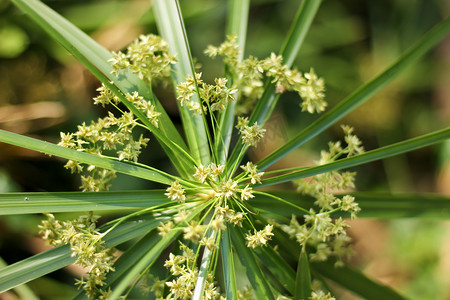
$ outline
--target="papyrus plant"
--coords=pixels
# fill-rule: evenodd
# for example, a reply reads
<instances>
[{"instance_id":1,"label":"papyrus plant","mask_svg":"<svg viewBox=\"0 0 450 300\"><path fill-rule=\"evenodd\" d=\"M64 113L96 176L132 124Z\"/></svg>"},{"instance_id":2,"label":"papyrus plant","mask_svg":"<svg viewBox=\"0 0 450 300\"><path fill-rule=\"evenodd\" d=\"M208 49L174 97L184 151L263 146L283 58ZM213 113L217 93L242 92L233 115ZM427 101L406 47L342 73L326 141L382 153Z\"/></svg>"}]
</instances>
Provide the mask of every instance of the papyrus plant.
<instances>
[{"instance_id":1,"label":"papyrus plant","mask_svg":"<svg viewBox=\"0 0 450 300\"><path fill-rule=\"evenodd\" d=\"M450 129L445 129L376 149L365 151L353 128L343 125L343 139L329 143L329 149L323 149L315 167L302 166L279 170L269 167L334 124L387 84L447 35L450 30L450 20L444 20L425 35L386 70L331 108L327 108L325 97L325 81L312 69L300 71L292 66L321 1L307 0L302 2L281 50L262 60L244 53L249 0L230 0L226 36L222 44L209 46L204 53L214 59L222 59L226 72L212 82L203 81L201 70L195 69L178 1L172 0L154 0L153 7L160 35L142 35L123 52L111 53L42 3L35 0L12 0L91 71L102 83L94 103L109 108L108 116L79 126L72 132L61 133L61 142L57 145L0 130L0 141L68 159L66 168L81 175L83 192L55 193L17 193L0 195L0 214L20 214L43 213L48 217L40 226L41 234L54 248L9 266L0 270L0 293L73 263L88 267L88 276L76 282L82 289L75 299L120 299L140 288L145 298L174 299L291 299L332 299L332 293L324 279L329 279L367 299L404 299L398 293L371 280L345 264L345 259L351 252L345 218L399 216L424 213L434 214L450 204L446 199L433 197L416 199L393 195L343 194L338 192L354 187L355 172L342 170L444 141L450 137ZM300 105L298 113L323 113L281 147L259 161L250 161L246 155L248 150L257 148L266 131L264 127L284 91L297 91ZM184 130L178 131L152 90L157 81L172 81ZM166 185L162 190L107 192L117 172ZM153 151L146 148L149 137L157 140L174 167L171 173L140 163L138 157L142 151ZM119 212L121 216L97 228L97 217L102 211ZM52 213L79 212L81 216L73 221L58 220ZM294 181L292 190L277 190L271 186ZM114 247L129 242L125 250L114 257ZM145 134L135 134L136 128L144 129Z\"/></svg>"}]
</instances>

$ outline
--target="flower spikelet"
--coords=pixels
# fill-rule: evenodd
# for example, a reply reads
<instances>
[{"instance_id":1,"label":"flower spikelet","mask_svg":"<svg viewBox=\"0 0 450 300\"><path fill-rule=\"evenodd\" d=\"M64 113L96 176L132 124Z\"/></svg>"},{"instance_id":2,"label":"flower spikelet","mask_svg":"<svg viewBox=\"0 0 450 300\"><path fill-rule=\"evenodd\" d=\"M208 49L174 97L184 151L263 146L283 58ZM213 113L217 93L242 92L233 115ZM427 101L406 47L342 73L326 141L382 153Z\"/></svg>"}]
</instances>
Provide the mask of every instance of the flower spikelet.
<instances>
[{"instance_id":1,"label":"flower spikelet","mask_svg":"<svg viewBox=\"0 0 450 300\"><path fill-rule=\"evenodd\" d=\"M254 125L250 126L246 125L242 126L243 127L239 129L240 135L241 133L242 141L246 144L247 144L251 146L256 146L258 142L262 139L266 130L259 126L257 122L255 122Z\"/></svg>"},{"instance_id":2,"label":"flower spikelet","mask_svg":"<svg viewBox=\"0 0 450 300\"><path fill-rule=\"evenodd\" d=\"M248 247L255 248L262 245L265 246L270 239L271 239L273 235L272 231L273 229L273 225L271 225L267 224L264 229L259 231L255 231L253 235L246 235L247 245Z\"/></svg>"},{"instance_id":3,"label":"flower spikelet","mask_svg":"<svg viewBox=\"0 0 450 300\"><path fill-rule=\"evenodd\" d=\"M166 191L165 195L170 199L175 201L175 200L179 203L185 202L186 198L185 193L185 191L181 185L178 181L174 181L166 190Z\"/></svg>"},{"instance_id":4,"label":"flower spikelet","mask_svg":"<svg viewBox=\"0 0 450 300\"><path fill-rule=\"evenodd\" d=\"M48 240L50 244L57 246L63 244L70 244L72 252L72 256L77 258L75 263L85 267L89 268L87 279L83 278L76 283L84 289L89 297L93 298L98 294L103 295L107 295L108 291L101 291L99 287L103 285L107 272L114 271L113 264L114 260L113 249L108 249L103 246L102 235L97 232L95 224L99 217L91 214L82 216L75 220L62 222L55 219L53 215L47 214L48 219L43 221L39 228L44 239Z\"/></svg>"},{"instance_id":5,"label":"flower spikelet","mask_svg":"<svg viewBox=\"0 0 450 300\"><path fill-rule=\"evenodd\" d=\"M142 79L149 83L154 79L168 78L170 75L170 66L176 62L175 57L169 54L169 48L167 42L158 36L150 34L151 35L142 35L127 48L126 53L118 52L113 52L114 57L110 61L114 69L113 73L118 73L124 69L128 69L137 74Z\"/></svg>"}]
</instances>

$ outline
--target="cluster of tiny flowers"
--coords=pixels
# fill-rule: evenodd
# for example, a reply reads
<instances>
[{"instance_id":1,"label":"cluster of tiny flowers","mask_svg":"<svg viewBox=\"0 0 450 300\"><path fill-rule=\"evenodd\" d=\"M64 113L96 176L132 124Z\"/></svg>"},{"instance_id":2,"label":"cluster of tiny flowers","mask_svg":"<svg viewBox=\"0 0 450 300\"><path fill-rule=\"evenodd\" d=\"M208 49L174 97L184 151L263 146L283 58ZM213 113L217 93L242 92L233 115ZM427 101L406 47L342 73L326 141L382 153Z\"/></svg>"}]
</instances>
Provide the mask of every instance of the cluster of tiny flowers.
<instances>
[{"instance_id":1,"label":"cluster of tiny flowers","mask_svg":"<svg viewBox=\"0 0 450 300\"><path fill-rule=\"evenodd\" d=\"M210 165L206 166L206 167L201 164L197 167L195 167L195 173L193 176L197 179L202 183L206 183L205 182L208 178L215 181L222 173L224 169L224 166L219 164L219 165L214 164L216 163L211 163Z\"/></svg>"},{"instance_id":2,"label":"cluster of tiny flowers","mask_svg":"<svg viewBox=\"0 0 450 300\"><path fill-rule=\"evenodd\" d=\"M90 125L83 124L78 127L78 131L74 133L61 133L61 141L59 145L65 147L101 156L104 153L115 153L118 159L136 162L142 150L147 144L149 139L142 136L136 139L133 135L133 129L140 124L132 112L124 112L120 110L121 116L117 117L110 111L105 118L99 118L96 122L92 121ZM127 69L138 74L143 79L150 83L153 78L169 78L171 64L175 63L175 57L168 55L168 44L159 37L154 35L141 36L128 47L126 53L119 52L114 54L114 58L110 60L114 69L113 73L119 73L122 69ZM86 173L81 176L81 187L83 191L103 191L108 190L110 183L115 177L115 172L99 168L92 165L85 168L76 161L69 160L65 166L73 173ZM151 125L158 129L160 112L158 112L152 102L139 95L136 91L132 93L124 95L127 101L146 116ZM98 89L99 95L93 99L95 104L104 106L111 105L117 108L121 101L110 89L103 85Z\"/></svg>"},{"instance_id":3,"label":"cluster of tiny flowers","mask_svg":"<svg viewBox=\"0 0 450 300\"><path fill-rule=\"evenodd\" d=\"M181 83L176 87L177 95L177 99L180 103L180 105L185 106L195 113L200 114L209 110L213 112L224 110L226 106L230 101L234 101L234 94L238 91L235 89L227 87L227 79L223 78L216 78L214 85L205 83L201 78L201 73L195 73L195 81L193 76L189 75L186 81ZM201 104L192 100L192 97L198 92L201 99Z\"/></svg>"},{"instance_id":4,"label":"cluster of tiny flowers","mask_svg":"<svg viewBox=\"0 0 450 300\"><path fill-rule=\"evenodd\" d=\"M321 261L325 260L331 255L335 255L339 259L352 254L348 246L350 239L347 235L345 229L348 225L342 218L332 219L330 215L334 212L338 211L342 211L350 213L351 219L355 218L360 209L353 196L347 195L339 197L334 194L354 188L355 172L349 172L333 171L316 175L307 180L302 180L298 182L298 191L304 194L314 197L317 208L311 208L308 214L305 215L303 224L300 224L296 217L293 216L289 225L281 225L281 228L287 232L291 237L296 239L302 245L308 244L315 246L317 252L310 254L311 259ZM340 142L329 142L329 151L322 151L318 164L324 164L335 161L343 156L351 156L363 152L361 142L353 133L353 129L347 126L343 126L346 141L348 141L346 148L342 147ZM340 260L337 263L341 264Z\"/></svg>"},{"instance_id":5,"label":"cluster of tiny flowers","mask_svg":"<svg viewBox=\"0 0 450 300\"><path fill-rule=\"evenodd\" d=\"M327 294L321 290L317 290L319 291L313 291L309 299L310 300L337 300L329 293L327 293Z\"/></svg>"},{"instance_id":6,"label":"cluster of tiny flowers","mask_svg":"<svg viewBox=\"0 0 450 300\"><path fill-rule=\"evenodd\" d=\"M197 165L188 178L177 178L167 187L164 195L170 200L163 212L169 215L156 229L161 238L180 234L180 246L169 255L164 265L170 273L168 277L162 280L142 274L145 278L139 284L145 294L154 293L157 299L192 299L198 279L203 270L198 267L201 253L212 253L212 257L218 257L221 234L230 226L246 228L245 240L247 248L266 247L274 236L273 227L278 226L303 246L312 246L317 251L310 254L311 260L323 261L332 255L340 259L349 254L348 247L350 240L344 228L349 227L342 218L333 219L331 214L337 211L348 212L353 219L359 211L358 205L350 195L335 196L336 192L353 188L355 173L335 171L314 176L309 179L298 182L299 192L315 197L314 205L301 221L294 215L288 225L279 225L275 221L255 226L252 222L252 213L248 200L258 195L253 186L261 183L263 175L251 161L239 167L243 171L234 178L229 175L239 166L224 166L214 159L215 163ZM237 115L249 113L257 98L261 97L265 79L271 81L276 92L294 91L300 94L302 111L311 113L324 111L327 104L324 100L324 82L312 69L306 74L283 65L283 58L274 54L263 60L252 57L243 60L234 35L217 47L209 46L205 53L211 57L222 56L233 78L229 83L226 78L216 78L213 84L204 83L201 73L196 73L176 86L177 99L181 107L186 107L195 114L210 114L212 120L232 102L238 100L236 111ZM114 156L116 160L135 162L149 140L142 135L137 138L133 131L138 125L151 131L158 127L160 114L153 104L136 92L119 97L104 85L97 90L101 93L94 100L95 104L115 106L122 115L117 118L112 112L87 126L84 122L75 133L61 133L60 146L100 156ZM89 277L78 282L86 291L88 296L97 299L107 299L109 291L99 289L104 283L106 273L113 270L113 252L102 247L102 235L95 230L96 217L91 214L70 222L59 222L50 214L40 227L42 235L53 245L69 244L80 265L89 268ZM169 76L171 65L175 63L175 57L168 54L168 44L156 35L142 36L127 48L125 53L119 52L110 60L114 69L113 73L119 75L127 70L135 73L151 86L154 78L160 80ZM99 191L108 190L110 181L115 177L115 172L92 166L85 166L71 160L64 166L74 173L81 173L82 189L86 191ZM344 126L346 147L341 146L341 142L329 143L329 151L322 151L318 165L332 162L344 156L351 156L364 152L360 140L354 135L352 127ZM252 125L247 117L239 116L236 127L245 147L256 146L263 137L266 130L256 121ZM209 272L206 278L202 299L225 299L219 292L213 281L213 273ZM121 98L126 105L131 104L148 119L142 123L131 112L121 111ZM238 299L253 299L253 292L249 289L238 293ZM335 299L317 290L309 299ZM206 214L198 213L201 205L209 205Z\"/></svg>"},{"instance_id":7,"label":"cluster of tiny flowers","mask_svg":"<svg viewBox=\"0 0 450 300\"><path fill-rule=\"evenodd\" d=\"M243 142L248 145L251 146L256 146L258 142L262 139L266 130L259 126L257 122L256 122L251 126L248 125L249 121L247 117L238 117L238 122L236 126L237 130L238 129L241 136Z\"/></svg>"},{"instance_id":8,"label":"cluster of tiny flowers","mask_svg":"<svg viewBox=\"0 0 450 300\"><path fill-rule=\"evenodd\" d=\"M303 111L307 111L311 113L324 111L327 105L324 99L325 95L324 93L325 89L323 78L318 78L313 69L308 73L301 74L298 70L289 68L283 64L283 58L272 53L270 57L260 60L254 57L250 57L241 61L239 59L240 55L240 51L236 43L236 35L227 36L227 40L218 47L210 46L205 50L206 55L211 57L222 56L225 63L230 66L234 75L237 79L234 83L234 87L239 90L239 100L237 113L248 113L252 108L254 103L261 95L263 91L263 84L264 76L271 78L275 86L277 93L282 93L286 91L294 91L298 93L302 99L301 106Z\"/></svg>"},{"instance_id":9,"label":"cluster of tiny flowers","mask_svg":"<svg viewBox=\"0 0 450 300\"><path fill-rule=\"evenodd\" d=\"M219 235L225 230L227 225L243 227L243 223L246 219L250 221L245 210L249 211L244 202L254 197L252 185L260 183L264 172L259 172L253 163L248 162L240 168L244 171L235 179L226 179L223 173L225 168L223 165L212 163L206 166L202 165L196 167L193 176L198 182L198 187L184 186L183 182L175 181L167 187L165 195L171 200L177 202L176 206L177 212L173 219L158 225L158 234L164 237L174 230L181 230L183 234L183 239L192 245L213 251L218 251ZM170 299L190 299L198 276L196 265L199 251L194 255L194 251L182 244L180 248L182 255L171 253L165 264L174 278L169 281L165 280L165 285L170 288ZM254 248L260 246L267 246L273 235L273 225L267 225L261 230L255 230L246 234L246 242L248 247ZM205 221L202 217L188 220L188 216L195 210L197 201L203 203L208 200L213 208L209 218ZM217 299L221 297L212 283L212 279L208 279L204 297L208 299ZM149 285L145 285L147 290L155 290ZM157 291L156 296L162 294ZM155 284L161 281L157 280Z\"/></svg>"},{"instance_id":10,"label":"cluster of tiny flowers","mask_svg":"<svg viewBox=\"0 0 450 300\"><path fill-rule=\"evenodd\" d=\"M183 253L180 255L175 255L172 253L169 254L169 259L165 261L164 266L167 268L174 279L165 282L165 284L169 289L169 295L165 298L157 298L160 299L192 299L193 293L198 276L198 270L196 266L196 256L193 250L187 247L187 246L180 242L180 249ZM218 299L220 295L212 280L212 276L209 275L207 279L203 297L201 299ZM162 295L162 290L156 290L156 295ZM159 288L163 289L165 287L159 284Z\"/></svg>"},{"instance_id":11,"label":"cluster of tiny flowers","mask_svg":"<svg viewBox=\"0 0 450 300\"><path fill-rule=\"evenodd\" d=\"M148 119L154 127L158 128L158 119L161 114L160 112L157 112L155 107L150 101L146 100L136 92L132 92L134 93L125 95L126 100L133 104L136 108L146 115ZM120 103L120 99L113 93L103 84L96 90L100 93L97 97L93 98L94 102L96 105L100 104L104 107L109 104L116 106ZM135 119L130 119L129 122L132 123L136 123ZM113 143L112 145L113 140L110 140L110 147L114 147Z\"/></svg>"},{"instance_id":12,"label":"cluster of tiny flowers","mask_svg":"<svg viewBox=\"0 0 450 300\"><path fill-rule=\"evenodd\" d=\"M174 181L167 189L165 195L172 200L175 200L179 202L180 203L185 202L186 198L185 193L185 191L181 185L178 181Z\"/></svg>"},{"instance_id":13,"label":"cluster of tiny flowers","mask_svg":"<svg viewBox=\"0 0 450 300\"><path fill-rule=\"evenodd\" d=\"M90 125L83 124L78 126L78 130L74 133L61 133L61 141L59 145L65 147L101 156L103 153L110 154L115 154L119 160L126 160L136 162L142 150L147 144L149 140L141 135L136 139L133 134L133 129L137 126L142 126L135 117L132 112L124 112L120 110L121 116L117 117L110 111L106 117L97 119L97 122L92 121ZM88 173L81 176L82 187L83 191L101 191L108 190L110 181L115 178L115 172L99 168L92 165L85 168L76 161L69 160L65 166L68 169L73 173ZM134 93L125 95L126 100L146 116L151 125L158 129L159 123L159 117L161 114L150 101L145 99L136 92L132 92ZM120 102L120 98L104 85L98 89L99 95L93 99L95 104L104 106L109 105L118 106ZM138 56L139 51L143 51L145 42L154 41L160 41L154 36L150 37L141 37L140 41L136 41L128 50L129 59L133 58L135 63L124 64L136 72ZM161 54L163 50L167 52L166 45L154 46L148 45L148 47L154 49L155 53L147 55L145 51L139 55L143 56L139 68L145 69L145 65L144 61L153 55L166 57L168 54ZM159 70L156 64L154 72ZM140 44L143 48L138 50Z\"/></svg>"},{"instance_id":14,"label":"cluster of tiny flowers","mask_svg":"<svg viewBox=\"0 0 450 300\"><path fill-rule=\"evenodd\" d=\"M83 124L78 126L78 130L74 133L61 133L61 142L57 145L101 156L105 153L116 153L119 160L123 160L136 161L141 152L142 148L146 146L149 140L141 135L138 139L133 138L132 130L138 123L131 112L125 112L120 117L116 117L109 111L108 117L100 118L96 122L92 121L90 125ZM70 169L72 173L86 173L81 176L82 187L83 191L101 191L108 190L110 181L115 178L115 172L99 168L90 164L86 169L76 161L70 160L66 163L65 168Z\"/></svg>"},{"instance_id":15,"label":"cluster of tiny flowers","mask_svg":"<svg viewBox=\"0 0 450 300\"><path fill-rule=\"evenodd\" d=\"M264 229L257 231L255 230L254 234L246 236L246 243L248 247L255 248L262 245L266 245L273 235L272 231L273 229L273 225L266 225Z\"/></svg>"},{"instance_id":16,"label":"cluster of tiny flowers","mask_svg":"<svg viewBox=\"0 0 450 300\"><path fill-rule=\"evenodd\" d=\"M113 266L114 258L112 249L107 249L103 246L102 235L96 231L96 222L99 217L90 213L89 215L81 216L76 220L70 221L59 221L51 214L46 214L48 219L43 221L41 225L39 225L40 233L47 242L53 246L57 246L67 244L71 245L72 255L77 257L76 263L85 268L89 268L88 273L88 278L83 278L75 283L85 290L88 297L98 299L106 299L111 291L104 291L100 289L104 282L107 273L114 270Z\"/></svg>"},{"instance_id":17,"label":"cluster of tiny flowers","mask_svg":"<svg viewBox=\"0 0 450 300\"><path fill-rule=\"evenodd\" d=\"M140 78L149 83L154 79L166 78L170 76L171 65L175 63L176 61L175 57L169 54L169 48L167 42L160 37L159 36L150 34L151 35L142 35L127 48L126 53L121 52L113 53L114 57L110 61L114 69L114 73L120 73L120 70L130 70L135 73L137 73Z\"/></svg>"},{"instance_id":18,"label":"cluster of tiny flowers","mask_svg":"<svg viewBox=\"0 0 450 300\"><path fill-rule=\"evenodd\" d=\"M261 183L261 178L264 174L264 172L259 172L256 167L252 162L247 162L246 165L241 166L241 168L250 179L252 184Z\"/></svg>"}]
</instances>

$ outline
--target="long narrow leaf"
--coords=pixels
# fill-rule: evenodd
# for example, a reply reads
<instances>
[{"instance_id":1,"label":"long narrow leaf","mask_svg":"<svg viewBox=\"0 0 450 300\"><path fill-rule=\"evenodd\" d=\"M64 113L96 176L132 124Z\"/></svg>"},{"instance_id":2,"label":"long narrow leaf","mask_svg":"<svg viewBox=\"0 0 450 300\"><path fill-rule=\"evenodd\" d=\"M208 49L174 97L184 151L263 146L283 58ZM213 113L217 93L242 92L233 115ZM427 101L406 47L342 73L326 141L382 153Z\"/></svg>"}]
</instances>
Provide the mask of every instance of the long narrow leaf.
<instances>
[{"instance_id":1,"label":"long narrow leaf","mask_svg":"<svg viewBox=\"0 0 450 300\"><path fill-rule=\"evenodd\" d=\"M311 287L311 277L307 251L302 250L300 254L297 270L296 282L295 291L295 299L306 300L310 298L312 290Z\"/></svg>"},{"instance_id":2,"label":"long narrow leaf","mask_svg":"<svg viewBox=\"0 0 450 300\"><path fill-rule=\"evenodd\" d=\"M223 233L220 246L221 252L222 262L224 277L225 288L226 298L229 299L234 300L238 299L236 283L236 276L234 264L234 259L231 241L230 231L227 228Z\"/></svg>"},{"instance_id":3,"label":"long narrow leaf","mask_svg":"<svg viewBox=\"0 0 450 300\"><path fill-rule=\"evenodd\" d=\"M155 0L153 4L156 19L159 31L163 38L168 42L171 53L176 55L178 60L174 68L173 77L175 86L180 83L186 81L188 75L194 76L194 68L181 13L179 10L179 5L177 0ZM207 129L202 115L195 114L186 107L181 107L179 104L184 129L191 151L195 155L194 159L199 163L208 164L210 159L209 144L207 136ZM199 95L195 95L189 100L195 103L200 103Z\"/></svg>"},{"instance_id":4,"label":"long narrow leaf","mask_svg":"<svg viewBox=\"0 0 450 300\"><path fill-rule=\"evenodd\" d=\"M71 256L70 246L66 245L60 247L54 248L45 252L31 257L14 264L8 266L0 270L0 293L6 291L19 285L49 273L64 267L74 262L76 258L72 257Z\"/></svg>"},{"instance_id":5,"label":"long narrow leaf","mask_svg":"<svg viewBox=\"0 0 450 300\"><path fill-rule=\"evenodd\" d=\"M359 105L368 99L394 79L445 37L450 31L450 18L447 18L428 32L425 36L406 52L394 63L386 70L342 101L340 103L302 131L288 142L259 162L258 165L259 169L263 170L270 166L281 159L292 151L299 147L335 123Z\"/></svg>"},{"instance_id":6,"label":"long narrow leaf","mask_svg":"<svg viewBox=\"0 0 450 300\"><path fill-rule=\"evenodd\" d=\"M372 300L377 300L381 299L386 300L405 300L406 298L387 286L383 285L372 280L360 272L347 266L339 267L335 267L333 261L328 261L324 262L311 262L311 269L319 273L323 276L337 283L343 287L363 297L363 299Z\"/></svg>"},{"instance_id":7,"label":"long narrow leaf","mask_svg":"<svg viewBox=\"0 0 450 300\"><path fill-rule=\"evenodd\" d=\"M357 200L362 212L357 213L359 217L384 219L393 218L428 218L436 220L437 219L450 219L450 197L431 194L395 194L379 193L358 192L350 194Z\"/></svg>"},{"instance_id":8,"label":"long narrow leaf","mask_svg":"<svg viewBox=\"0 0 450 300\"><path fill-rule=\"evenodd\" d=\"M286 290L292 294L294 294L295 286L295 272L289 264L271 247L267 246L268 247L258 247L254 249L257 257L273 276Z\"/></svg>"},{"instance_id":9,"label":"long narrow leaf","mask_svg":"<svg viewBox=\"0 0 450 300\"><path fill-rule=\"evenodd\" d=\"M242 61L244 54L249 10L250 4L250 0L228 0L228 6L227 35L237 34L237 43L240 50L240 54L237 61ZM234 127L235 110L237 99L228 103L224 111L220 114L218 139L216 140L217 145L219 161L221 164L225 164L228 154L232 134Z\"/></svg>"},{"instance_id":10,"label":"long narrow leaf","mask_svg":"<svg viewBox=\"0 0 450 300\"><path fill-rule=\"evenodd\" d=\"M239 228L228 226L227 230L231 230L230 231L232 237L233 245L237 252L242 265L244 266L247 276L258 299L266 299L271 300L275 299L271 290L265 278L265 277L257 263L254 255L250 249L246 246L243 234Z\"/></svg>"},{"instance_id":11,"label":"long narrow leaf","mask_svg":"<svg viewBox=\"0 0 450 300\"><path fill-rule=\"evenodd\" d=\"M51 155L61 157L69 160L73 160L78 162L96 166L102 168L119 172L125 174L165 184L169 184L174 180L160 171L155 171L123 162L113 160L88 153L82 152L67 148L43 141L17 134L2 130L0 130L0 141L6 143Z\"/></svg>"},{"instance_id":12,"label":"long narrow leaf","mask_svg":"<svg viewBox=\"0 0 450 300\"><path fill-rule=\"evenodd\" d=\"M122 294L130 283L139 275L139 273L147 267L153 264L157 258L161 255L162 251L168 247L175 239L181 232L175 230L167 234L163 239L159 236L154 236L154 245L136 264L132 265L128 272L123 277L119 283L115 286L112 293L109 298L112 300L119 299Z\"/></svg>"},{"instance_id":13,"label":"long narrow leaf","mask_svg":"<svg viewBox=\"0 0 450 300\"><path fill-rule=\"evenodd\" d=\"M354 192L349 195L354 196L361 210L358 214L358 218L380 218L384 219L391 218L417 218L450 219L450 198L443 196L431 194L394 194L382 193ZM252 199L247 200L253 207L273 216L278 216L291 217L292 214L299 214L294 207L288 204L288 202L308 210L313 207L315 199L311 197L303 195L295 191L273 191L269 193L281 198L286 202L277 202L271 197L259 195ZM334 213L332 217L350 217L349 213Z\"/></svg>"},{"instance_id":14,"label":"long narrow leaf","mask_svg":"<svg viewBox=\"0 0 450 300\"><path fill-rule=\"evenodd\" d=\"M200 300L204 299L205 293L205 289L208 276L210 272L212 260L213 256L215 252L215 249L211 249L208 247L204 247L203 254L201 261L197 279L195 285L193 293L192 300ZM205 238L211 238L215 241L217 236L217 231L211 230Z\"/></svg>"},{"instance_id":15,"label":"long narrow leaf","mask_svg":"<svg viewBox=\"0 0 450 300\"><path fill-rule=\"evenodd\" d=\"M186 148L184 142L162 106L154 96L150 88L136 75L130 72L124 72L119 77L110 72L114 70L108 60L112 58L112 54L101 46L80 30L61 16L41 2L34 0L12 0L16 5L25 12L48 33L56 40L60 43L73 55L93 74L103 83L114 91L129 109L147 126L151 129L163 147L167 152L169 157L177 169L181 174L185 175L190 173L190 163L185 154ZM144 114L126 100L123 94L131 93L137 90L140 95L153 102L158 112L162 112L159 118L159 128L155 128ZM114 88L116 85L123 93L118 93Z\"/></svg>"},{"instance_id":16,"label":"long narrow leaf","mask_svg":"<svg viewBox=\"0 0 450 300\"><path fill-rule=\"evenodd\" d=\"M339 160L331 163L309 168L299 171L277 176L263 180L261 186L266 186L286 182L327 172L360 165L400 154L424 147L443 141L450 138L450 128L448 128L407 140L394 144L369 151L368 152L351 157Z\"/></svg>"},{"instance_id":17,"label":"long narrow leaf","mask_svg":"<svg viewBox=\"0 0 450 300\"><path fill-rule=\"evenodd\" d=\"M24 284L14 288L14 290L20 298L20 299L35 300L39 300L39 299L35 294L32 289L25 284ZM0 270L8 265L0 256Z\"/></svg>"},{"instance_id":18,"label":"long narrow leaf","mask_svg":"<svg viewBox=\"0 0 450 300\"><path fill-rule=\"evenodd\" d=\"M51 193L47 192L33 193L16 193L0 194L0 215L28 214L41 213L75 212L96 211L118 211L135 210L160 205L169 202L164 190L155 190L151 191L89 192L59 192Z\"/></svg>"}]
</instances>

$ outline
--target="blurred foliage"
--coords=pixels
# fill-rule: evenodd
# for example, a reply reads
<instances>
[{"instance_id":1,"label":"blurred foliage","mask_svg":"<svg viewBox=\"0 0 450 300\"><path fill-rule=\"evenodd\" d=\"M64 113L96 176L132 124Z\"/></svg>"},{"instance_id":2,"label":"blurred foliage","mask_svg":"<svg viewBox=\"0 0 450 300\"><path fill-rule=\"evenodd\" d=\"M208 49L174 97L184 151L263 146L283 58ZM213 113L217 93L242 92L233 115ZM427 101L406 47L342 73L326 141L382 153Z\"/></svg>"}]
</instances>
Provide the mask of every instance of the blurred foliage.
<instances>
[{"instance_id":1,"label":"blurred foliage","mask_svg":"<svg viewBox=\"0 0 450 300\"><path fill-rule=\"evenodd\" d=\"M59 140L59 131L73 131L76 124L93 119L105 112L92 106L90 102L99 83L90 75L60 47L6 0L0 0L0 127L13 131L55 142ZM326 79L328 100L331 107L361 84L374 76L450 11L450 3L444 0L341 0L324 2L295 64L302 70L313 65L318 74ZM346 118L345 122L353 126L367 148L371 149L449 125L450 113L448 82L450 78L449 40L439 48L428 55L401 77ZM404 220L385 224L389 230L389 251L378 255L392 255L403 289L414 299L448 299L450 289L441 278L450 278L449 271L442 271L443 251L445 234L449 235L449 224ZM149 0L69 1L52 0L47 3L110 50L121 49L141 33L156 31ZM441 145L442 149L429 148L366 166L363 172L359 172L357 186L362 190L387 190L409 192L437 192L438 170L449 172L449 143ZM79 182L62 167L64 162L28 151L16 149L2 144L0 148L0 191L60 191L77 190ZM201 53L208 44L216 45L224 40L226 2L221 0L190 0L181 2L193 54L203 66L205 80L211 80L222 68L220 61L211 61ZM278 51L298 5L298 1L256 0L252 2L246 53L261 58ZM40 250L39 242L23 236L20 232L36 232L36 222L40 217L32 217L0 218L0 256L10 263ZM313 120L313 116L298 117L298 96L286 95L280 102L279 109L289 119L282 119L276 113L273 128L274 143L281 143ZM58 299L56 290L66 290L69 297L74 291L59 279L65 279L62 271L51 278L40 279L28 284L44 299ZM289 155L283 163L289 166L303 161L302 157L316 157L329 139L337 139L340 130L336 129L309 143L310 153L299 152ZM147 182L120 176L115 183L115 188L144 189L149 187ZM157 151L141 156L146 163L167 169L168 164ZM175 109L170 101L165 104L169 113ZM264 152L278 146L265 144ZM445 180L441 186L450 186ZM163 97L172 97L169 92Z\"/></svg>"}]
</instances>

